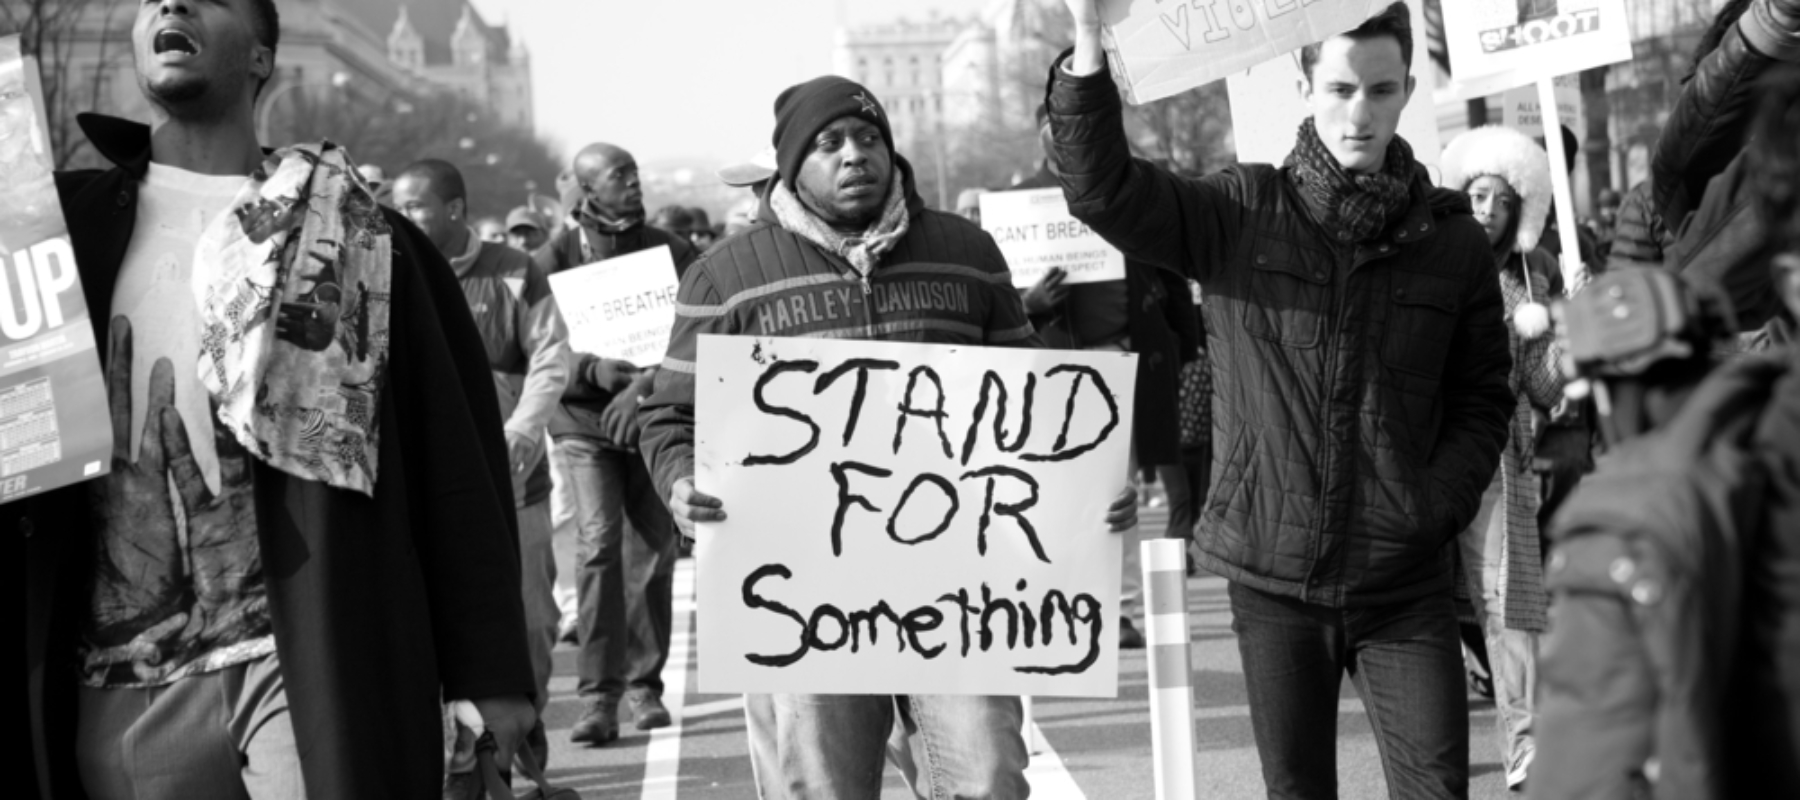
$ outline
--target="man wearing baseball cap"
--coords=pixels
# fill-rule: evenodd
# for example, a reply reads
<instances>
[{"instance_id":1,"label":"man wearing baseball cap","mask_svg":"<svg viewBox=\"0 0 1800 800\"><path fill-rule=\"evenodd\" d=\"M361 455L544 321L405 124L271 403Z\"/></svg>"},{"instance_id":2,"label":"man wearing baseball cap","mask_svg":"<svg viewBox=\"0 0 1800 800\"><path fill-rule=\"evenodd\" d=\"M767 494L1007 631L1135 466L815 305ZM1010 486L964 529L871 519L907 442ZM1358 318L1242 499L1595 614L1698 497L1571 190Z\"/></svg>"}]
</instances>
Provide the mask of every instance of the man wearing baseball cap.
<instances>
[{"instance_id":1,"label":"man wearing baseball cap","mask_svg":"<svg viewBox=\"0 0 1800 800\"><path fill-rule=\"evenodd\" d=\"M506 218L505 223L507 244L528 254L534 252L548 240L549 235L540 216L528 206L519 206L510 211Z\"/></svg>"},{"instance_id":2,"label":"man wearing baseball cap","mask_svg":"<svg viewBox=\"0 0 1800 800\"><path fill-rule=\"evenodd\" d=\"M777 168L753 226L720 243L682 279L670 348L641 411L642 449L655 483L684 535L692 536L694 523L722 521L729 498L710 498L694 488L695 358L700 334L805 336L963 345L1038 346L999 249L982 229L956 215L924 209L908 162L895 152L887 115L873 93L849 80L828 75L791 87L776 98L774 142ZM1024 797L1029 790L1023 774L1028 758L1021 736L1022 714L1018 698L988 696L786 695L746 697L750 749L762 797L878 797L885 755L891 756L920 797ZM1127 487L1110 507L1107 521L1115 532L1135 525L1135 492ZM907 304L883 302L897 293L953 300Z\"/></svg>"}]
</instances>

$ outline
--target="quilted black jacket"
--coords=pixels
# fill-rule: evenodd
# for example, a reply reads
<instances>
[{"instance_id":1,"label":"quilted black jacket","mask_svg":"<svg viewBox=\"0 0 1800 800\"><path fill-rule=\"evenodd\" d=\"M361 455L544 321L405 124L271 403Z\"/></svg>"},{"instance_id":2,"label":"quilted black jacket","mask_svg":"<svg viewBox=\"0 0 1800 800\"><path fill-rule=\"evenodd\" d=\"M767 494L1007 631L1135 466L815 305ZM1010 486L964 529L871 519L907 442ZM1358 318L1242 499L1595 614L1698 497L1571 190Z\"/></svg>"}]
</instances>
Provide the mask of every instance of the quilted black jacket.
<instances>
[{"instance_id":1,"label":"quilted black jacket","mask_svg":"<svg viewBox=\"0 0 1800 800\"><path fill-rule=\"evenodd\" d=\"M655 378L654 393L640 405L641 448L661 497L668 497L674 481L693 474L695 360L699 334L795 336L930 343L1041 347L1012 282L1004 257L986 231L956 215L925 209L913 186L907 162L896 157L897 172L906 182L910 227L899 243L880 260L869 279L864 282L848 262L781 226L765 201L757 224L716 244L683 275L669 350Z\"/></svg>"},{"instance_id":2,"label":"quilted black jacket","mask_svg":"<svg viewBox=\"0 0 1800 800\"><path fill-rule=\"evenodd\" d=\"M1450 540L1469 523L1496 468L1513 403L1506 381L1511 364L1498 279L1486 237L1461 193L1432 189L1418 169L1409 212L1378 239L1357 245L1323 225L1284 172L1266 165L1241 165L1198 180L1182 179L1128 154L1117 92L1108 73L1071 77L1058 62L1048 88L1055 152L1072 213L1132 258L1200 280L1209 303L1208 346L1214 378L1212 487L1198 535L1203 567L1252 588L1335 607L1396 602L1451 588Z\"/></svg>"}]
</instances>

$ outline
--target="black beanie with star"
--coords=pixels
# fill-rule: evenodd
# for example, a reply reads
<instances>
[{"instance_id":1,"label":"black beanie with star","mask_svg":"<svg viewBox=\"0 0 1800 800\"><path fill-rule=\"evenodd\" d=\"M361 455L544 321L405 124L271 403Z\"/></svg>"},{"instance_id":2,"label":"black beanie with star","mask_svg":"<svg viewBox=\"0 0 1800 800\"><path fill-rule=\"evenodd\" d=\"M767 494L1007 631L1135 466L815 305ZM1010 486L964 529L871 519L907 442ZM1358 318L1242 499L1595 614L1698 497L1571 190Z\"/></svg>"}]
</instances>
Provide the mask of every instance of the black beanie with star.
<instances>
[{"instance_id":1,"label":"black beanie with star","mask_svg":"<svg viewBox=\"0 0 1800 800\"><path fill-rule=\"evenodd\" d=\"M827 75L790 87L777 96L774 108L776 118L772 142L776 150L778 170L781 180L790 187L794 186L799 168L812 148L814 138L821 129L842 117L855 116L877 127L890 153L894 155L894 142L887 115L874 94L858 83L841 77Z\"/></svg>"}]
</instances>

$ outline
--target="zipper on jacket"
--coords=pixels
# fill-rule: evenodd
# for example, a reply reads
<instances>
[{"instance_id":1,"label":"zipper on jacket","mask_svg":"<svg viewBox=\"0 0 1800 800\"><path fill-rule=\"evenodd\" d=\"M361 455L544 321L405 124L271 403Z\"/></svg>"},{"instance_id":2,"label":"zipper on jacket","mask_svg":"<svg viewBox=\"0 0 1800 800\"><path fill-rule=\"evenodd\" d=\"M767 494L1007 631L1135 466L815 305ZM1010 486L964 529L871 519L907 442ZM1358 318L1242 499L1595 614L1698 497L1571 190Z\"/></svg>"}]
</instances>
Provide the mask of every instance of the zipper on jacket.
<instances>
[{"instance_id":1,"label":"zipper on jacket","mask_svg":"<svg viewBox=\"0 0 1800 800\"><path fill-rule=\"evenodd\" d=\"M1328 286L1334 295L1328 337L1324 345L1326 385L1319 420L1323 449L1327 469L1323 470L1315 510L1319 534L1315 540L1312 557L1302 590L1302 601L1313 602L1314 577L1321 565L1323 544L1329 524L1325 517L1328 489L1331 484L1333 456L1336 449L1329 432L1334 402L1333 397L1337 388L1336 365L1339 349L1337 345L1338 333L1349 277L1347 268L1344 291L1339 291L1336 278L1337 255L1334 251L1333 269ZM1354 266L1354 249L1352 249L1347 266Z\"/></svg>"}]
</instances>

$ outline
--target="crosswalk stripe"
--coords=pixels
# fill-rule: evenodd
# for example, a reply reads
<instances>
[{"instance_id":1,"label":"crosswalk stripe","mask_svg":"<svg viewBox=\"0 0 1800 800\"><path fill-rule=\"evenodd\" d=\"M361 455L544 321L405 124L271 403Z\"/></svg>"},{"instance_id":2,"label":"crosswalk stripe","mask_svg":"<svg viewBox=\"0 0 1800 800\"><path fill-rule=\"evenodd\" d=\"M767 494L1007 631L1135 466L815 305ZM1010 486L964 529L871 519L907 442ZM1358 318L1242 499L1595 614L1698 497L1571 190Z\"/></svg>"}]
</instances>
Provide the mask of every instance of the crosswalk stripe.
<instances>
[{"instance_id":1,"label":"crosswalk stripe","mask_svg":"<svg viewBox=\"0 0 1800 800\"><path fill-rule=\"evenodd\" d=\"M671 712L672 722L669 726L653 731L646 752L646 764L641 796L642 800L675 800L678 791L683 721L688 717L685 701L690 658L692 654L692 617L695 606L693 559L683 559L677 563L673 583L673 630L671 638L671 652L663 670L664 702Z\"/></svg>"}]
</instances>

